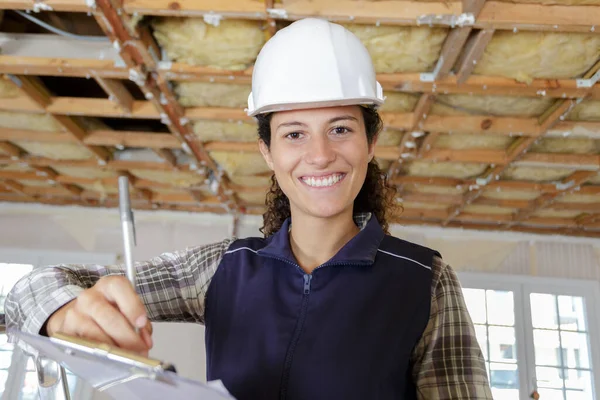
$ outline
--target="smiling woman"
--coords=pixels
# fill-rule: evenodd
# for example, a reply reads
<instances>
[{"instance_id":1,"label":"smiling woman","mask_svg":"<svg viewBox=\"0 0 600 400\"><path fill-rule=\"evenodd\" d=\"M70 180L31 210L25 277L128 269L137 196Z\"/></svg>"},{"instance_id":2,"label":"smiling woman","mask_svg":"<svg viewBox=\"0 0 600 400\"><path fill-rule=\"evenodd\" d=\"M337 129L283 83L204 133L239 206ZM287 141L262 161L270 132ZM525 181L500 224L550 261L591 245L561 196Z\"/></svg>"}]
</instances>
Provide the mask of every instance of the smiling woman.
<instances>
[{"instance_id":1,"label":"smiling woman","mask_svg":"<svg viewBox=\"0 0 600 400\"><path fill-rule=\"evenodd\" d=\"M273 175L261 237L235 238L171 253L136 264L136 287L132 288L121 265L105 266L60 265L33 271L34 275L20 281L7 299L7 323L22 330L51 335L58 331L145 353L152 347L152 321L198 322L206 325L207 380L220 379L236 399L405 399L467 400L492 398L483 357L456 275L437 251L392 237L388 229L394 205L394 192L373 157L382 123L377 110L385 101L368 52L357 37L342 26L317 19L303 19L277 32L263 47L253 70L252 91L248 98L248 115L258 119L260 151Z\"/></svg>"},{"instance_id":2,"label":"smiling woman","mask_svg":"<svg viewBox=\"0 0 600 400\"><path fill-rule=\"evenodd\" d=\"M384 231L388 233L390 216L394 215L398 208L395 198L396 189L387 183L387 177L373 157L373 151L383 124L381 119L374 107L346 106L278 113L257 115L258 129L262 152L268 161L268 165L274 170L266 203L267 209L264 215L264 225L261 230L267 237L276 232L291 214L290 201L277 179L282 180L281 185L286 185L285 172L280 170L288 163L298 162L298 158L304 158L310 165L302 168L311 168L312 172L298 175L301 171L295 171L296 177L288 181L294 183L298 180L302 180L303 185L291 186L302 189L291 201L293 207L303 204L312 204L321 208L313 211L322 216L328 214L322 207L333 207L328 213L341 212L351 213L371 212L380 222ZM296 198L303 194L319 196L327 194L330 202ZM337 188L350 182L351 186L347 186L350 193L341 196ZM304 186L314 188L332 188L327 191L309 192ZM275 134L271 140L271 126L275 126ZM291 187L287 186L290 191L285 191L293 197ZM348 170L351 170L351 177L347 180ZM344 203L333 206L332 201ZM274 163L273 152L276 160L281 162ZM328 160L333 156L333 163Z\"/></svg>"}]
</instances>

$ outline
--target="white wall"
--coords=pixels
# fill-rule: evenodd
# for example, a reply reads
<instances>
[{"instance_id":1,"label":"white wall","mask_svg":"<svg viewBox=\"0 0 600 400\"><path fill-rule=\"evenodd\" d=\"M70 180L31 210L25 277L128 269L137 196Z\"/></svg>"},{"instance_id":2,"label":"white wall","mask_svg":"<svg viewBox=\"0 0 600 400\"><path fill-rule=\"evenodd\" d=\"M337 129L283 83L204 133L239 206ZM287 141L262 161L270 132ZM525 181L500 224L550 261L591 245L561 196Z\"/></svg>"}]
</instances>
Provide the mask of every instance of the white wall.
<instances>
[{"instance_id":1,"label":"white wall","mask_svg":"<svg viewBox=\"0 0 600 400\"><path fill-rule=\"evenodd\" d=\"M600 244L599 240L505 233L476 232L464 230L394 226L393 232L396 236L438 249L446 260L458 271L476 271L485 273L538 276L594 280L600 283ZM0 205L0 249L21 250L107 253L118 254L122 252L122 245L118 210L86 209L75 207L56 207L4 204ZM220 240L231 234L231 217L222 216L164 212L135 212L138 245L135 250L135 260L147 259L160 253ZM186 324L155 324L155 346L150 356L175 363L182 376L205 381L204 331L202 326ZM241 220L238 236L259 235L260 219L256 217L246 217Z\"/></svg>"}]
</instances>

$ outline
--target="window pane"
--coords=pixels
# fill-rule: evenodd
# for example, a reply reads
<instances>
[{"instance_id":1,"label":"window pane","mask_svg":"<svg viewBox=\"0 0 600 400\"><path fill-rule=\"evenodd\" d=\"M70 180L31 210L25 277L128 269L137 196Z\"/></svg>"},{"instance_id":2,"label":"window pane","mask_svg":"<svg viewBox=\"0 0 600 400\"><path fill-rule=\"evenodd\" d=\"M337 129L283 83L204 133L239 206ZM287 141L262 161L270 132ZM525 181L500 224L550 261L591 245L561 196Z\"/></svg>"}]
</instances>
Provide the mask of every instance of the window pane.
<instances>
[{"instance_id":1,"label":"window pane","mask_svg":"<svg viewBox=\"0 0 600 400\"><path fill-rule=\"evenodd\" d=\"M569 400L594 400L591 392L586 392L575 390L567 390L566 393L566 399Z\"/></svg>"},{"instance_id":2,"label":"window pane","mask_svg":"<svg viewBox=\"0 0 600 400\"><path fill-rule=\"evenodd\" d=\"M36 372L27 372L25 375L24 385L23 386L20 399L23 400L36 400L39 398L38 387L38 380Z\"/></svg>"},{"instance_id":3,"label":"window pane","mask_svg":"<svg viewBox=\"0 0 600 400\"><path fill-rule=\"evenodd\" d=\"M516 363L516 345L515 332L514 328L489 326L490 354L490 361L496 361Z\"/></svg>"},{"instance_id":4,"label":"window pane","mask_svg":"<svg viewBox=\"0 0 600 400\"><path fill-rule=\"evenodd\" d=\"M519 389L518 368L516 364L490 363L490 378L492 387L507 389Z\"/></svg>"},{"instance_id":5,"label":"window pane","mask_svg":"<svg viewBox=\"0 0 600 400\"><path fill-rule=\"evenodd\" d=\"M558 303L560 323L560 330L586 331L584 304L583 298L571 296L558 296Z\"/></svg>"},{"instance_id":6,"label":"window pane","mask_svg":"<svg viewBox=\"0 0 600 400\"><path fill-rule=\"evenodd\" d=\"M515 322L514 309L514 303L513 292L507 291L486 290L487 298L487 306L488 324L498 325L513 326Z\"/></svg>"},{"instance_id":7,"label":"window pane","mask_svg":"<svg viewBox=\"0 0 600 400\"><path fill-rule=\"evenodd\" d=\"M588 371L570 369L564 371L565 379L565 387L568 389L576 389L576 390L590 395L590 399L592 394L592 380L591 373Z\"/></svg>"},{"instance_id":8,"label":"window pane","mask_svg":"<svg viewBox=\"0 0 600 400\"><path fill-rule=\"evenodd\" d=\"M561 351L558 331L548 331L534 330L535 360L536 365L561 366Z\"/></svg>"},{"instance_id":9,"label":"window pane","mask_svg":"<svg viewBox=\"0 0 600 400\"><path fill-rule=\"evenodd\" d=\"M546 294L532 293L530 296L533 328L557 329L558 327L557 319L556 300L555 295Z\"/></svg>"},{"instance_id":10,"label":"window pane","mask_svg":"<svg viewBox=\"0 0 600 400\"><path fill-rule=\"evenodd\" d=\"M563 362L565 367L574 368L590 368L590 357L588 347L587 333L561 332L561 338L563 350Z\"/></svg>"},{"instance_id":11,"label":"window pane","mask_svg":"<svg viewBox=\"0 0 600 400\"><path fill-rule=\"evenodd\" d=\"M18 280L33 269L33 265L0 263L0 314L4 314L4 303L6 296Z\"/></svg>"},{"instance_id":12,"label":"window pane","mask_svg":"<svg viewBox=\"0 0 600 400\"><path fill-rule=\"evenodd\" d=\"M487 360L489 359L487 349L488 351L487 342L487 333L486 326L484 325L475 325L475 329L476 335L478 342L483 354L484 358Z\"/></svg>"},{"instance_id":13,"label":"window pane","mask_svg":"<svg viewBox=\"0 0 600 400\"><path fill-rule=\"evenodd\" d=\"M12 352L10 351L0 351L0 369L7 369L10 367L12 358Z\"/></svg>"},{"instance_id":14,"label":"window pane","mask_svg":"<svg viewBox=\"0 0 600 400\"><path fill-rule=\"evenodd\" d=\"M486 307L485 290L481 289L472 289L464 288L463 291L466 304L469 312L474 323L486 324Z\"/></svg>"},{"instance_id":15,"label":"window pane","mask_svg":"<svg viewBox=\"0 0 600 400\"><path fill-rule=\"evenodd\" d=\"M491 388L493 399L496 400L518 400L519 398L519 389L501 389L493 387Z\"/></svg>"},{"instance_id":16,"label":"window pane","mask_svg":"<svg viewBox=\"0 0 600 400\"><path fill-rule=\"evenodd\" d=\"M537 381L538 387L543 388L563 388L562 370L558 368L536 367L536 371Z\"/></svg>"},{"instance_id":17,"label":"window pane","mask_svg":"<svg viewBox=\"0 0 600 400\"><path fill-rule=\"evenodd\" d=\"M540 395L540 399L547 400L564 400L564 394L562 390L548 389L539 388L538 392Z\"/></svg>"},{"instance_id":18,"label":"window pane","mask_svg":"<svg viewBox=\"0 0 600 400\"><path fill-rule=\"evenodd\" d=\"M1 398L5 390L6 382L8 378L8 371L6 370L0 370L0 398Z\"/></svg>"}]
</instances>

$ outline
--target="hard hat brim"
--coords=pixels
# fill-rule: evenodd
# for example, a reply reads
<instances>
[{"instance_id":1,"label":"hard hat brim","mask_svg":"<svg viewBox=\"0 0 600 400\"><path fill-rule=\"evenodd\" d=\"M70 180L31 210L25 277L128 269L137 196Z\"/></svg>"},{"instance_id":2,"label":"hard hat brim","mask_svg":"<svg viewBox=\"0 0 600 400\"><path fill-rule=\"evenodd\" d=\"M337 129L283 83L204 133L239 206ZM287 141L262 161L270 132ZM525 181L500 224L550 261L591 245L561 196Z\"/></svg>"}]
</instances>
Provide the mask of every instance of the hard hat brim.
<instances>
[{"instance_id":1,"label":"hard hat brim","mask_svg":"<svg viewBox=\"0 0 600 400\"><path fill-rule=\"evenodd\" d=\"M360 106L371 105L377 108L381 106L384 102L384 98L366 98L354 98L334 99L310 102L296 103L289 102L276 104L271 104L251 110L252 109L246 109L248 116L252 117L261 114L286 111L311 109L326 108L341 106L359 105Z\"/></svg>"}]
</instances>

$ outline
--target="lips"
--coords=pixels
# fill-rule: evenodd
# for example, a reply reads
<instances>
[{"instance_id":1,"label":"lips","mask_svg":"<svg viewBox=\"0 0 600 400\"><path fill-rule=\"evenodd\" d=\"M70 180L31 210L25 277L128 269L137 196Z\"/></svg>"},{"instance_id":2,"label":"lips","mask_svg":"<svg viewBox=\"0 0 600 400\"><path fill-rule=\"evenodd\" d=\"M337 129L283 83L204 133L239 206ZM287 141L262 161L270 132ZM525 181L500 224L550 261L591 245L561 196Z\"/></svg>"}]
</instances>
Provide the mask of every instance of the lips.
<instances>
[{"instance_id":1,"label":"lips","mask_svg":"<svg viewBox=\"0 0 600 400\"><path fill-rule=\"evenodd\" d=\"M329 187L334 185L340 181L344 178L346 174L342 173L335 173L330 175L320 176L304 176L300 178L304 183L311 187Z\"/></svg>"}]
</instances>

